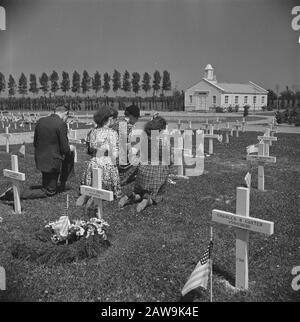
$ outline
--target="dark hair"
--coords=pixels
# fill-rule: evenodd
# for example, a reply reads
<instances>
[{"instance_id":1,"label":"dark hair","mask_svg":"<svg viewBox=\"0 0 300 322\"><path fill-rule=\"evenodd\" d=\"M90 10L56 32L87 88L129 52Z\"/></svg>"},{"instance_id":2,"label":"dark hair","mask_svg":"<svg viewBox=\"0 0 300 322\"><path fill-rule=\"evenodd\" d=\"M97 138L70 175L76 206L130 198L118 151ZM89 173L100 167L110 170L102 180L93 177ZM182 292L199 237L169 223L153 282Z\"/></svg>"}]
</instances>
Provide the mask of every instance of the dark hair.
<instances>
[{"instance_id":1,"label":"dark hair","mask_svg":"<svg viewBox=\"0 0 300 322\"><path fill-rule=\"evenodd\" d=\"M107 106L102 106L104 107L99 108L94 114L93 118L98 127L103 127L103 126L108 120L110 116L111 118L111 108Z\"/></svg>"},{"instance_id":2,"label":"dark hair","mask_svg":"<svg viewBox=\"0 0 300 322\"><path fill-rule=\"evenodd\" d=\"M69 111L70 111L70 109L68 105L57 105L59 106L54 106L53 111L54 109L54 113L61 112L59 113L63 113Z\"/></svg>"},{"instance_id":3,"label":"dark hair","mask_svg":"<svg viewBox=\"0 0 300 322\"><path fill-rule=\"evenodd\" d=\"M166 121L163 117L159 116L158 116L153 119L147 122L144 127L144 131L145 131L148 137L151 137L151 132L152 130L156 130L161 131L166 129L167 122Z\"/></svg>"},{"instance_id":4,"label":"dark hair","mask_svg":"<svg viewBox=\"0 0 300 322\"><path fill-rule=\"evenodd\" d=\"M141 117L140 116L140 111L139 107L133 104L134 105L131 105L127 107L126 108L124 113L126 117L127 116L131 115L137 118Z\"/></svg>"},{"instance_id":5,"label":"dark hair","mask_svg":"<svg viewBox=\"0 0 300 322\"><path fill-rule=\"evenodd\" d=\"M115 108L111 108L111 115L115 120L118 116L118 110L114 109Z\"/></svg>"}]
</instances>

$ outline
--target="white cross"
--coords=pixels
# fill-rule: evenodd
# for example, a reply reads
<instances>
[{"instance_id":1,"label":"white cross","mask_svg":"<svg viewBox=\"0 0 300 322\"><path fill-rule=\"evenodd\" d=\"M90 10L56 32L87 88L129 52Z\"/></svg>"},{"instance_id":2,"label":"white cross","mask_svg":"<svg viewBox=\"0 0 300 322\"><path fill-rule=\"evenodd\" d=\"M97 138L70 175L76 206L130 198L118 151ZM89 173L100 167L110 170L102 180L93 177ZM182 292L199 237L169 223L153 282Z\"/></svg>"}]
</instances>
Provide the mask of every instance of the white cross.
<instances>
[{"instance_id":1,"label":"white cross","mask_svg":"<svg viewBox=\"0 0 300 322\"><path fill-rule=\"evenodd\" d=\"M21 214L20 190L19 182L21 181L25 181L25 174L20 172L19 171L18 163L18 159L17 155L11 155L11 164L12 170L4 169L2 174L6 177L10 178L12 180L14 199L14 209L16 214Z\"/></svg>"},{"instance_id":2,"label":"white cross","mask_svg":"<svg viewBox=\"0 0 300 322\"><path fill-rule=\"evenodd\" d=\"M78 160L77 155L77 151L76 144L80 144L81 142L81 140L77 139L77 131L75 130L69 130L69 143L75 144L74 145L74 161L76 164Z\"/></svg>"},{"instance_id":3,"label":"white cross","mask_svg":"<svg viewBox=\"0 0 300 322\"><path fill-rule=\"evenodd\" d=\"M219 127L220 122L219 117L217 117L216 121L217 127L217 129L218 131Z\"/></svg>"},{"instance_id":4,"label":"white cross","mask_svg":"<svg viewBox=\"0 0 300 322\"><path fill-rule=\"evenodd\" d=\"M30 117L28 120L29 128L30 132L32 130L31 125L32 127L32 121Z\"/></svg>"},{"instance_id":5,"label":"white cross","mask_svg":"<svg viewBox=\"0 0 300 322\"><path fill-rule=\"evenodd\" d=\"M232 137L233 129L232 130L229 126L229 122L227 122L227 127L219 129L224 132L225 132L226 138L226 143L229 143L229 131Z\"/></svg>"},{"instance_id":6,"label":"white cross","mask_svg":"<svg viewBox=\"0 0 300 322\"><path fill-rule=\"evenodd\" d=\"M208 119L206 119L206 123L204 124L205 132L203 133L208 134L209 132L209 125L210 127Z\"/></svg>"},{"instance_id":7,"label":"white cross","mask_svg":"<svg viewBox=\"0 0 300 322\"><path fill-rule=\"evenodd\" d=\"M242 132L245 132L245 126L247 123L245 119L245 117L243 117L242 124Z\"/></svg>"},{"instance_id":8,"label":"white cross","mask_svg":"<svg viewBox=\"0 0 300 322\"><path fill-rule=\"evenodd\" d=\"M179 118L177 125L178 130L182 129L181 128L181 120Z\"/></svg>"},{"instance_id":9,"label":"white cross","mask_svg":"<svg viewBox=\"0 0 300 322\"><path fill-rule=\"evenodd\" d=\"M176 136L174 136L174 147L172 148L173 152L173 159L174 165L178 166L177 171L177 177L182 178L186 176L184 176L183 157L183 139L180 134ZM176 130L171 132L171 135L175 135L173 134L176 133Z\"/></svg>"},{"instance_id":10,"label":"white cross","mask_svg":"<svg viewBox=\"0 0 300 322\"><path fill-rule=\"evenodd\" d=\"M236 131L236 137L239 137L239 128L243 127L242 126L239 122L240 121L236 120L236 124L233 125Z\"/></svg>"},{"instance_id":11,"label":"white cross","mask_svg":"<svg viewBox=\"0 0 300 322\"><path fill-rule=\"evenodd\" d=\"M263 136L258 136L258 140L263 141L265 144L265 155L268 156L269 156L269 146L273 145L272 144L272 141L277 141L277 137L273 137L275 136L271 135L271 131L268 127L265 132Z\"/></svg>"},{"instance_id":12,"label":"white cross","mask_svg":"<svg viewBox=\"0 0 300 322\"><path fill-rule=\"evenodd\" d=\"M210 127L209 134L204 134L204 138L208 138L209 140L209 153L210 155L213 154L213 139L218 139L219 142L222 142L223 136L221 135L214 134L214 127L211 123Z\"/></svg>"},{"instance_id":13,"label":"white cross","mask_svg":"<svg viewBox=\"0 0 300 322\"><path fill-rule=\"evenodd\" d=\"M269 148L266 148L266 144L264 142L260 142L259 144L258 142L258 154L256 155L247 155L247 160L250 161L258 161L258 190L264 191L264 163L276 163L276 157L270 156L269 155Z\"/></svg>"},{"instance_id":14,"label":"white cross","mask_svg":"<svg viewBox=\"0 0 300 322\"><path fill-rule=\"evenodd\" d=\"M99 219L101 219L103 214L103 203L102 205L103 200L109 201L113 201L113 192L102 189L102 169L98 168L93 168L92 177L92 187L83 185L80 186L80 190L82 195L93 197L96 202L97 206L97 215Z\"/></svg>"},{"instance_id":15,"label":"white cross","mask_svg":"<svg viewBox=\"0 0 300 322\"><path fill-rule=\"evenodd\" d=\"M9 127L5 127L5 133L3 135L6 139L6 152L9 153L9 140L11 136L11 134L9 132Z\"/></svg>"},{"instance_id":16,"label":"white cross","mask_svg":"<svg viewBox=\"0 0 300 322\"><path fill-rule=\"evenodd\" d=\"M248 249L249 231L261 233L268 235L272 235L274 232L274 223L269 221L255 218L249 216L250 200L250 188L238 187L237 186L236 213L232 213L214 209L212 212L212 221L226 225L235 227L236 233L236 271L235 286L237 289L248 290Z\"/></svg>"}]
</instances>

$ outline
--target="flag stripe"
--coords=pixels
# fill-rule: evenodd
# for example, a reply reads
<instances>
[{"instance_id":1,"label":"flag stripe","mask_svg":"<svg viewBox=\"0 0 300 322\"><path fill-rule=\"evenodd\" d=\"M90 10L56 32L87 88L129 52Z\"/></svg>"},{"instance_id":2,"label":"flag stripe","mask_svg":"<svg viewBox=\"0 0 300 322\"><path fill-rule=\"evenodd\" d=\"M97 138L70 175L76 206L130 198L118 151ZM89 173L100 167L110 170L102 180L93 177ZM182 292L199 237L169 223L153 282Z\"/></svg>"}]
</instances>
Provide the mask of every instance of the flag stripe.
<instances>
[{"instance_id":1,"label":"flag stripe","mask_svg":"<svg viewBox=\"0 0 300 322\"><path fill-rule=\"evenodd\" d=\"M207 262L201 269L203 270L199 272L194 274L193 275L194 271L191 276L183 288L182 293L183 296L193 289L194 289L200 286L204 287L206 290L208 280L209 272L209 262Z\"/></svg>"},{"instance_id":2,"label":"flag stripe","mask_svg":"<svg viewBox=\"0 0 300 322\"><path fill-rule=\"evenodd\" d=\"M184 286L181 292L183 296L192 290L200 286L201 286L206 289L207 287L208 278L210 270L210 261L212 245L212 241L210 241L209 245L206 250L201 257L200 260L194 270L191 274L188 280Z\"/></svg>"}]
</instances>

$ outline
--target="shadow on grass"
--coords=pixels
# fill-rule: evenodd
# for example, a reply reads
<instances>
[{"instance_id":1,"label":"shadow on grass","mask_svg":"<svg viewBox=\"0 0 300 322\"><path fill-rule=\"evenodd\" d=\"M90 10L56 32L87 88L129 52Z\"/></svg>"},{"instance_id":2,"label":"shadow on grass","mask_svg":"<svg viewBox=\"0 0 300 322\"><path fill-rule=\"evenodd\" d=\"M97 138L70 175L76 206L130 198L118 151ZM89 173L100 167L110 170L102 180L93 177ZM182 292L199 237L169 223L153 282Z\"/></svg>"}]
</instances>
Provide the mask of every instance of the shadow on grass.
<instances>
[{"instance_id":1,"label":"shadow on grass","mask_svg":"<svg viewBox=\"0 0 300 322\"><path fill-rule=\"evenodd\" d=\"M213 264L213 274L220 277L224 278L226 280L233 286L235 285L235 277L230 273L229 273L223 269L218 266L217 264Z\"/></svg>"}]
</instances>

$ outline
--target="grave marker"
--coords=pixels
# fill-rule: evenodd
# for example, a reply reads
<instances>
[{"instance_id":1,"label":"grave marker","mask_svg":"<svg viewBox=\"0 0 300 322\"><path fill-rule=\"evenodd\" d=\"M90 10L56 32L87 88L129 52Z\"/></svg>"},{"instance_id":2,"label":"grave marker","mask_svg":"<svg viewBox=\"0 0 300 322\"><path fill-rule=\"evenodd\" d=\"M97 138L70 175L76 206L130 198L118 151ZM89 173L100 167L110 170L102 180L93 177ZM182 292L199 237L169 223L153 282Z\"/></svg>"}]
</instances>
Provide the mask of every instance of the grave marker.
<instances>
[{"instance_id":1,"label":"grave marker","mask_svg":"<svg viewBox=\"0 0 300 322\"><path fill-rule=\"evenodd\" d=\"M235 129L236 133L236 137L239 137L239 128L243 127L242 126L237 119L236 122L233 126Z\"/></svg>"},{"instance_id":2,"label":"grave marker","mask_svg":"<svg viewBox=\"0 0 300 322\"><path fill-rule=\"evenodd\" d=\"M214 128L212 124L210 126L209 134L204 134L204 138L208 138L209 140L209 153L210 155L213 154L213 139L218 139L219 142L222 142L223 136L221 135L214 134Z\"/></svg>"},{"instance_id":3,"label":"grave marker","mask_svg":"<svg viewBox=\"0 0 300 322\"><path fill-rule=\"evenodd\" d=\"M75 144L74 145L74 161L76 164L78 160L77 153L77 149L76 144L80 144L81 142L81 140L77 139L77 131L75 130L69 130L69 143Z\"/></svg>"},{"instance_id":4,"label":"grave marker","mask_svg":"<svg viewBox=\"0 0 300 322\"><path fill-rule=\"evenodd\" d=\"M101 219L103 215L103 200L109 201L113 201L113 192L102 189L102 169L98 168L93 168L92 177L92 183L93 187L82 185L80 187L81 194L84 195L92 197L96 202L97 206L97 215L99 219Z\"/></svg>"},{"instance_id":5,"label":"grave marker","mask_svg":"<svg viewBox=\"0 0 300 322\"><path fill-rule=\"evenodd\" d=\"M232 137L233 128L232 130L229 126L229 122L227 122L227 127L219 129L224 132L225 132L226 138L226 143L229 143L229 133L230 131Z\"/></svg>"},{"instance_id":6,"label":"grave marker","mask_svg":"<svg viewBox=\"0 0 300 322\"><path fill-rule=\"evenodd\" d=\"M245 119L245 117L243 117L242 124L242 132L245 132L245 127L247 123Z\"/></svg>"},{"instance_id":7,"label":"grave marker","mask_svg":"<svg viewBox=\"0 0 300 322\"><path fill-rule=\"evenodd\" d=\"M236 193L237 196L236 201L236 213L232 213L214 209L212 212L212 221L226 225L235 227L236 233L236 271L235 286L237 289L246 290L248 289L248 253L249 231L261 233L268 235L272 235L274 232L274 223L269 221L255 218L249 216L250 200L250 188L238 187Z\"/></svg>"},{"instance_id":8,"label":"grave marker","mask_svg":"<svg viewBox=\"0 0 300 322\"><path fill-rule=\"evenodd\" d=\"M205 132L203 133L208 134L209 132L209 125L210 127L208 119L206 119L206 123L204 125L204 130Z\"/></svg>"},{"instance_id":9,"label":"grave marker","mask_svg":"<svg viewBox=\"0 0 300 322\"><path fill-rule=\"evenodd\" d=\"M6 139L6 152L9 153L9 140L11 136L11 134L9 132L9 127L5 127L5 133L3 135Z\"/></svg>"},{"instance_id":10,"label":"grave marker","mask_svg":"<svg viewBox=\"0 0 300 322\"><path fill-rule=\"evenodd\" d=\"M178 130L181 130L181 121L179 118L177 125Z\"/></svg>"},{"instance_id":11,"label":"grave marker","mask_svg":"<svg viewBox=\"0 0 300 322\"><path fill-rule=\"evenodd\" d=\"M256 155L247 155L247 160L252 161L258 161L258 190L264 191L264 164L267 163L276 163L276 157L271 156L270 157L268 153L269 151L267 147L266 149L266 144L262 142L258 143L258 154Z\"/></svg>"},{"instance_id":12,"label":"grave marker","mask_svg":"<svg viewBox=\"0 0 300 322\"><path fill-rule=\"evenodd\" d=\"M220 129L219 128L220 121L218 116L216 120L216 126L217 124L216 130Z\"/></svg>"},{"instance_id":13,"label":"grave marker","mask_svg":"<svg viewBox=\"0 0 300 322\"><path fill-rule=\"evenodd\" d=\"M265 143L265 153L268 157L269 155L269 146L273 145L272 144L272 141L277 141L277 137L272 136L270 132L271 132L270 129L267 128L263 136L258 136L258 140L259 140Z\"/></svg>"},{"instance_id":14,"label":"grave marker","mask_svg":"<svg viewBox=\"0 0 300 322\"><path fill-rule=\"evenodd\" d=\"M189 152L184 151L183 140L184 139L180 136L175 138L178 140L173 144L176 144L177 145L172 148L173 149L173 153L174 165L178 166L177 167L177 177L180 178L188 179L188 177L184 175L184 169L183 162L184 154Z\"/></svg>"},{"instance_id":15,"label":"grave marker","mask_svg":"<svg viewBox=\"0 0 300 322\"><path fill-rule=\"evenodd\" d=\"M12 170L4 169L2 174L6 177L10 178L12 180L14 199L14 209L16 214L21 214L20 190L19 182L21 181L25 181L25 174L20 172L19 171L18 163L18 159L17 155L11 155L11 164Z\"/></svg>"}]
</instances>

